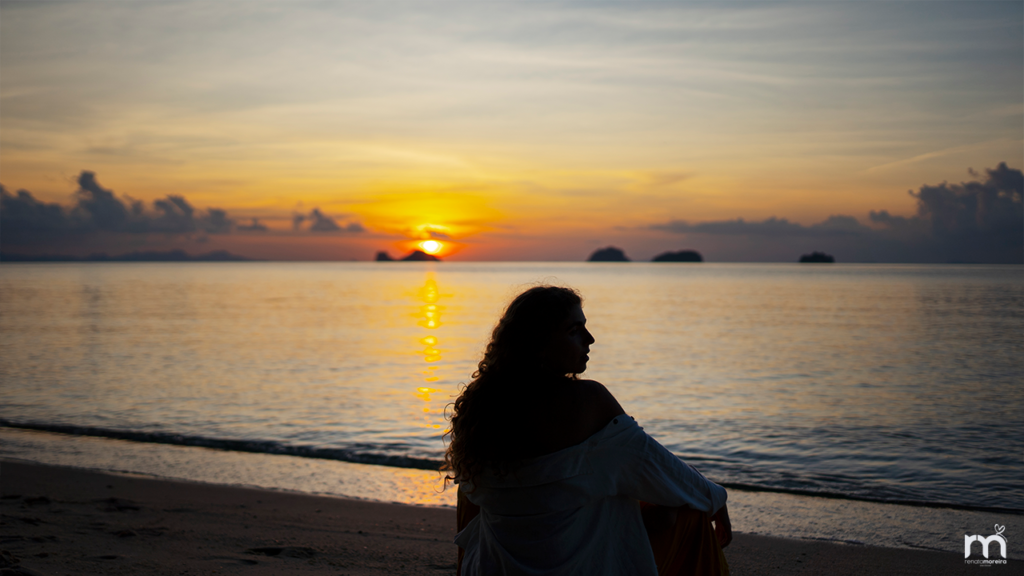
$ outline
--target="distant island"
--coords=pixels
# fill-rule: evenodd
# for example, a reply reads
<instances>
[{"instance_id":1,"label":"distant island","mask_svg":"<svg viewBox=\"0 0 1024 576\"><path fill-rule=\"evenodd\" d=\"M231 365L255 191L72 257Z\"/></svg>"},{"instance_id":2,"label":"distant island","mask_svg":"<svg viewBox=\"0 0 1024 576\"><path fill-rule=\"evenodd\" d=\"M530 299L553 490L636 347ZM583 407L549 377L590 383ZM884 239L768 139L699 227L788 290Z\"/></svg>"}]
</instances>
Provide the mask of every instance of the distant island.
<instances>
[{"instance_id":1,"label":"distant island","mask_svg":"<svg viewBox=\"0 0 1024 576\"><path fill-rule=\"evenodd\" d=\"M800 263L835 263L835 258L831 255L821 252L816 251L809 254L802 255L799 260Z\"/></svg>"},{"instance_id":2,"label":"distant island","mask_svg":"<svg viewBox=\"0 0 1024 576\"><path fill-rule=\"evenodd\" d=\"M376 255L375 260L380 262L393 261L442 261L440 258L426 253L420 250L413 250L410 254L403 258L397 260L393 258L385 251L379 251Z\"/></svg>"},{"instance_id":3,"label":"distant island","mask_svg":"<svg viewBox=\"0 0 1024 576\"><path fill-rule=\"evenodd\" d=\"M138 251L114 256L110 256L105 253L98 253L83 257L67 255L29 255L0 252L0 261L9 262L214 262L251 261L248 258L230 253L224 250L219 250L195 256L190 255L183 250L178 249L164 252L156 251Z\"/></svg>"},{"instance_id":4,"label":"distant island","mask_svg":"<svg viewBox=\"0 0 1024 576\"><path fill-rule=\"evenodd\" d=\"M597 250L591 254L587 261L592 262L629 262L631 261L620 248L610 246Z\"/></svg>"},{"instance_id":5,"label":"distant island","mask_svg":"<svg viewBox=\"0 0 1024 576\"><path fill-rule=\"evenodd\" d=\"M701 254L694 250L681 250L665 252L653 258L651 262L703 262L703 258ZM594 251L587 260L589 262L631 262L622 249L613 246L610 246Z\"/></svg>"},{"instance_id":6,"label":"distant island","mask_svg":"<svg viewBox=\"0 0 1024 576\"><path fill-rule=\"evenodd\" d=\"M699 252L692 250L681 250L674 252L667 252L660 254L652 259L652 262L703 262L703 257Z\"/></svg>"}]
</instances>

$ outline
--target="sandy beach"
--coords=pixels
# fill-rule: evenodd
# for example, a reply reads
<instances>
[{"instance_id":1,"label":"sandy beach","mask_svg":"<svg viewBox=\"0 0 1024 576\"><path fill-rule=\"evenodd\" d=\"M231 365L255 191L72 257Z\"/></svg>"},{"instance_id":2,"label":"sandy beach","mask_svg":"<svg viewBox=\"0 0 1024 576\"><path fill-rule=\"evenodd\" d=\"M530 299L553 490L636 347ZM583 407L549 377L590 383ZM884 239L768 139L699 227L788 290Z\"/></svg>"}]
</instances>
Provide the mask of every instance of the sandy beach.
<instances>
[{"instance_id":1,"label":"sandy beach","mask_svg":"<svg viewBox=\"0 0 1024 576\"><path fill-rule=\"evenodd\" d=\"M249 488L194 483L5 460L0 465L2 574L76 575L81 574L151 574L184 575L223 574L455 574L456 548L453 544L455 513L449 508L401 505ZM787 539L739 533L726 552L734 575L763 574L795 575L804 574L970 574L982 568L965 565L958 554ZM1009 565L990 568L1006 574L1021 574L1022 562L1011 559Z\"/></svg>"}]
</instances>

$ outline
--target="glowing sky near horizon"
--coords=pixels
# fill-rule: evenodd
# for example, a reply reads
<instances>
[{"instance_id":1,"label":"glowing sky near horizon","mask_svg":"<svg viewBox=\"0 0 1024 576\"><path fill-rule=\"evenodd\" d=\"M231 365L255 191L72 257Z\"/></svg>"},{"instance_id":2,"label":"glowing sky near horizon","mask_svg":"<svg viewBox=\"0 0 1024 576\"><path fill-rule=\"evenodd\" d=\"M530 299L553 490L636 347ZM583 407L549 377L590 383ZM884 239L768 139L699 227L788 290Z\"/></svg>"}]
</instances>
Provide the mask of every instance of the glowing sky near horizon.
<instances>
[{"instance_id":1,"label":"glowing sky near horizon","mask_svg":"<svg viewBox=\"0 0 1024 576\"><path fill-rule=\"evenodd\" d=\"M863 219L871 209L909 216L916 206L906 191L923 185L966 180L968 167L979 171L1005 161L1019 169L1024 155L1024 45L1020 2L798 3L441 3L283 2L122 2L34 3L4 2L0 9L0 180L8 190L25 189L44 201L68 203L80 170L92 170L106 189L146 201L176 193L198 207L222 207L235 219L259 218L271 231L221 239L221 245L262 258L328 248L334 256L366 259L372 248L404 250L427 237L448 238L454 259L559 258L597 244L617 243L642 254L693 241L649 229L674 219L694 222L778 217L809 225L839 213ZM362 234L302 237L291 233L293 215L313 209L366 229Z\"/></svg>"}]
</instances>

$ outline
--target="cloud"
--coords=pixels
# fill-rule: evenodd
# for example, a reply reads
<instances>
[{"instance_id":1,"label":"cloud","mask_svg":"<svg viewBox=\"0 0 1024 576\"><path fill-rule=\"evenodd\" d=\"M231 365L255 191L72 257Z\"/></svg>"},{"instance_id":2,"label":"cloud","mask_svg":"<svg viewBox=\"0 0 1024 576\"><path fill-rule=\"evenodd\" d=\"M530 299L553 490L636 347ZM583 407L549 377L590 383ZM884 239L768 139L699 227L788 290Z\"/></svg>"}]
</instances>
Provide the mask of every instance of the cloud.
<instances>
[{"instance_id":1,"label":"cloud","mask_svg":"<svg viewBox=\"0 0 1024 576\"><path fill-rule=\"evenodd\" d=\"M22 246L44 240L53 240L74 235L82 235L100 232L138 234L159 233L177 235L206 234L226 234L235 229L235 222L224 209L214 208L198 211L182 196L172 195L153 201L151 210L147 211L144 203L129 197L119 198L112 191L101 187L93 172L83 170L77 179L79 188L74 192L74 204L67 209L57 203L49 203L37 200L25 189L12 194L0 185L0 242L6 245Z\"/></svg>"},{"instance_id":2,"label":"cloud","mask_svg":"<svg viewBox=\"0 0 1024 576\"><path fill-rule=\"evenodd\" d=\"M684 221L676 220L663 224L652 225L651 229L680 233L690 233L720 235L761 236L808 236L812 237L864 235L871 232L870 228L861 224L852 216L834 215L820 223L808 226L789 221L785 218L772 217L759 222L748 222L741 218L732 220L704 222L692 224Z\"/></svg>"},{"instance_id":3,"label":"cloud","mask_svg":"<svg viewBox=\"0 0 1024 576\"><path fill-rule=\"evenodd\" d=\"M251 224L247 225L236 225L236 229L240 231L251 232L265 232L269 229L266 226L259 222L259 218L251 218Z\"/></svg>"},{"instance_id":4,"label":"cloud","mask_svg":"<svg viewBox=\"0 0 1024 576\"><path fill-rule=\"evenodd\" d=\"M203 232L211 234L222 234L231 232L234 227L234 221L228 217L226 211L216 208L207 209L205 214L196 215L194 209L184 197L175 195L169 195L164 199L157 200L152 203L159 214L154 218L144 219L142 232L160 232L172 234L185 234L193 232Z\"/></svg>"},{"instance_id":5,"label":"cloud","mask_svg":"<svg viewBox=\"0 0 1024 576\"><path fill-rule=\"evenodd\" d=\"M248 225L239 224L222 208L196 209L184 196L171 194L153 201L149 205L127 196L120 196L101 186L93 172L83 170L77 178L78 188L74 193L72 206L37 200L29 191L21 190L12 194L0 184L0 242L6 247L30 248L35 245L78 244L89 236L103 233L135 235L156 234L186 237L204 243L208 235L267 232L269 228L254 217ZM293 228L300 232L306 222L310 223L305 231L317 233L364 233L367 229L358 221L341 222L316 208L307 214L293 214Z\"/></svg>"},{"instance_id":6,"label":"cloud","mask_svg":"<svg viewBox=\"0 0 1024 576\"><path fill-rule=\"evenodd\" d=\"M421 224L407 229L404 233L411 238L421 239L451 240L451 238L448 232L449 228L445 226L430 224Z\"/></svg>"},{"instance_id":7,"label":"cloud","mask_svg":"<svg viewBox=\"0 0 1024 576\"><path fill-rule=\"evenodd\" d=\"M917 192L908 191L917 201L917 213L910 217L893 217L886 210L870 212L869 219L882 227L884 231L906 238L916 236L928 240L951 261L1024 262L1024 174L1018 169L1010 168L1003 162L993 169L986 169L987 179L956 184L943 183L936 186L923 185Z\"/></svg>"},{"instance_id":8,"label":"cloud","mask_svg":"<svg viewBox=\"0 0 1024 576\"><path fill-rule=\"evenodd\" d=\"M202 221L205 227L206 232L213 234L221 234L230 232L234 225L234 221L227 217L226 211L216 208L208 208L206 217Z\"/></svg>"},{"instance_id":9,"label":"cloud","mask_svg":"<svg viewBox=\"0 0 1024 576\"><path fill-rule=\"evenodd\" d=\"M744 237L760 241L810 238L821 244L828 242L848 250L852 260L883 261L956 262L1024 263L1024 174L1003 162L993 169L985 169L985 179L955 184L924 185L909 194L918 201L916 215L895 217L886 210L871 211L868 215L869 226L848 215L834 215L819 223L807 226L776 217L750 222L740 219L692 223L676 220L650 226L651 229L681 234ZM972 169L969 174L979 177Z\"/></svg>"},{"instance_id":10,"label":"cloud","mask_svg":"<svg viewBox=\"0 0 1024 576\"><path fill-rule=\"evenodd\" d=\"M83 170L78 179L79 188L75 193L77 203L73 211L91 221L95 227L101 230L121 230L127 222L130 215L140 211L134 203L132 212L109 190L102 188L97 181L93 172Z\"/></svg>"},{"instance_id":11,"label":"cloud","mask_svg":"<svg viewBox=\"0 0 1024 576\"><path fill-rule=\"evenodd\" d=\"M314 207L308 215L295 213L293 216L293 230L300 230L304 222L311 221L308 231L313 232L329 233L342 232L361 233L367 231L361 223L354 221L341 225L333 218L325 214L318 207Z\"/></svg>"},{"instance_id":12,"label":"cloud","mask_svg":"<svg viewBox=\"0 0 1024 576\"><path fill-rule=\"evenodd\" d=\"M0 243L6 244L18 239L30 240L40 236L64 235L80 225L68 215L59 204L51 204L38 201L27 190L20 190L15 194L10 193L0 184Z\"/></svg>"},{"instance_id":13,"label":"cloud","mask_svg":"<svg viewBox=\"0 0 1024 576\"><path fill-rule=\"evenodd\" d=\"M310 212L310 217L313 223L311 225L309 231L324 232L335 232L341 230L341 227L330 217L322 213L319 208L315 208Z\"/></svg>"},{"instance_id":14,"label":"cloud","mask_svg":"<svg viewBox=\"0 0 1024 576\"><path fill-rule=\"evenodd\" d=\"M683 181L692 178L693 174L688 172L676 171L656 171L643 174L640 179L643 185L651 187L666 187Z\"/></svg>"}]
</instances>

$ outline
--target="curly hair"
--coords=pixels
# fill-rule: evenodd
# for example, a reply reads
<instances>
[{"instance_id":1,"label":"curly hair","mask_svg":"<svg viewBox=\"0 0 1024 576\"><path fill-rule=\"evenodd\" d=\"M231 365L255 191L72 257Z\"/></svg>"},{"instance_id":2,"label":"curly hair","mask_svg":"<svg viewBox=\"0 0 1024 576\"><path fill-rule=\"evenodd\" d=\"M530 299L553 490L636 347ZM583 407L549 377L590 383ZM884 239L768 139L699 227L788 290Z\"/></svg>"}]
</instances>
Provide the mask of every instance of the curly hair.
<instances>
[{"instance_id":1,"label":"curly hair","mask_svg":"<svg viewBox=\"0 0 1024 576\"><path fill-rule=\"evenodd\" d=\"M518 295L508 306L495 328L471 381L452 404L449 431L445 433L449 441L441 470L446 473L445 484L454 480L471 482L486 468L491 468L501 475L506 474L528 455L515 429L517 421L535 400L530 386L551 376L544 373L543 351L555 329L569 316L573 308L582 304L582 299L578 292L570 288L543 285L533 287ZM577 374L561 374L556 377L577 378Z\"/></svg>"}]
</instances>

